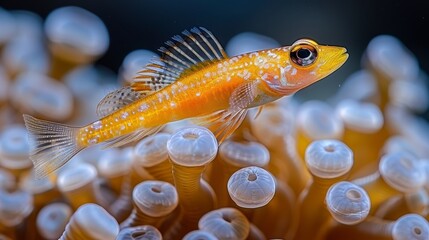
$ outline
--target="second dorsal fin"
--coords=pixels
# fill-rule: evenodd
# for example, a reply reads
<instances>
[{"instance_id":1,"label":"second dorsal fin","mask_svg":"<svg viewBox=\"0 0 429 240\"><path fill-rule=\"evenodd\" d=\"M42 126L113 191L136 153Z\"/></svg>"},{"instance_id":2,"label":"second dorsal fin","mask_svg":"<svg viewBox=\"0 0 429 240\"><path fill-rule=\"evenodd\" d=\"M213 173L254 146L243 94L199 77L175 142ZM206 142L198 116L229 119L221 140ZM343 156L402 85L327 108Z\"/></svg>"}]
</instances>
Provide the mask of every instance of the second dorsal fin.
<instances>
[{"instance_id":1,"label":"second dorsal fin","mask_svg":"<svg viewBox=\"0 0 429 240\"><path fill-rule=\"evenodd\" d=\"M154 60L143 68L134 79L133 83L129 87L125 87L110 93L104 98L100 102L97 107L97 112L99 116L103 117L135 101L162 89L175 81L179 78L198 70L214 62L218 61L227 57L225 51L212 33L203 27L196 27L188 31L186 30L181 33L183 34L172 37L172 40L167 41L164 46L159 49L162 54L160 59Z\"/></svg>"},{"instance_id":2,"label":"second dorsal fin","mask_svg":"<svg viewBox=\"0 0 429 240\"><path fill-rule=\"evenodd\" d=\"M131 87L127 86L125 87L124 87L109 93L98 103L97 107L96 112L99 117L103 117L109 114L114 112L119 109L147 95L146 93L142 93L135 91L132 90Z\"/></svg>"}]
</instances>

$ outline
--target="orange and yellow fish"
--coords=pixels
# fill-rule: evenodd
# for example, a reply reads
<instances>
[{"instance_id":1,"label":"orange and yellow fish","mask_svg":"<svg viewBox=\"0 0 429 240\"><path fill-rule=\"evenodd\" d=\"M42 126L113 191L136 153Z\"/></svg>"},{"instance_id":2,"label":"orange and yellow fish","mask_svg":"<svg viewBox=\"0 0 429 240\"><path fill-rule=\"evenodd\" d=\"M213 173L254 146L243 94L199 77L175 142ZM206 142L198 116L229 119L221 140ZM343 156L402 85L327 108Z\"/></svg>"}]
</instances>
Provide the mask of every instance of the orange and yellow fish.
<instances>
[{"instance_id":1,"label":"orange and yellow fish","mask_svg":"<svg viewBox=\"0 0 429 240\"><path fill-rule=\"evenodd\" d=\"M162 56L160 60L154 61L141 70L131 86L126 86L107 95L98 105L97 112L102 118L84 127L76 127L40 120L24 114L25 123L35 145L30 157L34 164L36 176L43 177L62 166L81 150L92 145L104 142L116 147L141 139L158 131L167 123L178 120L192 118L202 126L211 127L220 142L234 132L243 120L249 108L257 107L294 93L327 76L339 68L349 57L344 47L318 45L315 41L304 39L296 41L293 45L243 54L235 57L228 57L222 47L210 31L200 27L175 36L160 49Z\"/></svg>"}]
</instances>

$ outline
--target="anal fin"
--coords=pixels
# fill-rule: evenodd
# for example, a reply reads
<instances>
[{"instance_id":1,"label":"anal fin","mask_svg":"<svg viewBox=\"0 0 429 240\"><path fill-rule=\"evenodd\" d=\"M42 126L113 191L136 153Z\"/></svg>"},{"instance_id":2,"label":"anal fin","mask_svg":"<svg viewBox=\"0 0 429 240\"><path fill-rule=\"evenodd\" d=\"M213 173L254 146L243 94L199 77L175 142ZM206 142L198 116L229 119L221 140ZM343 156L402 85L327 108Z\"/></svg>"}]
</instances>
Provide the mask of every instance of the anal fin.
<instances>
[{"instance_id":1,"label":"anal fin","mask_svg":"<svg viewBox=\"0 0 429 240\"><path fill-rule=\"evenodd\" d=\"M220 144L232 134L240 125L244 119L248 110L246 109L240 109L235 111L225 110L219 111L211 114L198 117L190 119L196 124L208 128L215 135L217 139L219 144Z\"/></svg>"},{"instance_id":2,"label":"anal fin","mask_svg":"<svg viewBox=\"0 0 429 240\"><path fill-rule=\"evenodd\" d=\"M120 147L125 145L139 140L151 135L158 133L163 127L163 125L151 128L144 128L125 135L117 137L108 141L106 141L104 146L105 148Z\"/></svg>"},{"instance_id":3,"label":"anal fin","mask_svg":"<svg viewBox=\"0 0 429 240\"><path fill-rule=\"evenodd\" d=\"M197 124L206 127L211 130L218 140L219 144L229 137L241 124L245 118L248 110L248 107L252 105L257 95L257 84L256 80L251 82L246 82L236 88L232 93L229 100L229 109L223 110L207 115L195 118L192 120Z\"/></svg>"},{"instance_id":4,"label":"anal fin","mask_svg":"<svg viewBox=\"0 0 429 240\"><path fill-rule=\"evenodd\" d=\"M259 116L262 111L264 106L262 105L263 106L259 106L257 112L254 117L253 119L255 119Z\"/></svg>"}]
</instances>

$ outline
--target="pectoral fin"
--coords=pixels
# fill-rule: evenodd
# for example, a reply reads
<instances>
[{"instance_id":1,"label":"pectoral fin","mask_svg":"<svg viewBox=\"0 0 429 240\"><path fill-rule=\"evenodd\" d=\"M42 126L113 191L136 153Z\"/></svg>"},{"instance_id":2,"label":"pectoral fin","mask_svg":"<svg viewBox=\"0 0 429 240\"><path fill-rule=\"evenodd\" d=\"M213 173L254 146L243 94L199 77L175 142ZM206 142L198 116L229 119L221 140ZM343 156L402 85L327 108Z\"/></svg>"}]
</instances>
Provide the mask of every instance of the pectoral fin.
<instances>
[{"instance_id":1,"label":"pectoral fin","mask_svg":"<svg viewBox=\"0 0 429 240\"><path fill-rule=\"evenodd\" d=\"M229 137L235 130L239 127L246 116L248 109L247 109L253 102L256 97L257 91L256 82L250 82L241 85L233 92L229 100L230 106L228 109L220 111L207 115L191 119L197 124L209 128L217 138L219 144Z\"/></svg>"},{"instance_id":2,"label":"pectoral fin","mask_svg":"<svg viewBox=\"0 0 429 240\"><path fill-rule=\"evenodd\" d=\"M236 89L233 92L229 100L230 109L246 109L250 107L254 101L257 95L257 82L253 81L251 82L247 82L241 85Z\"/></svg>"}]
</instances>

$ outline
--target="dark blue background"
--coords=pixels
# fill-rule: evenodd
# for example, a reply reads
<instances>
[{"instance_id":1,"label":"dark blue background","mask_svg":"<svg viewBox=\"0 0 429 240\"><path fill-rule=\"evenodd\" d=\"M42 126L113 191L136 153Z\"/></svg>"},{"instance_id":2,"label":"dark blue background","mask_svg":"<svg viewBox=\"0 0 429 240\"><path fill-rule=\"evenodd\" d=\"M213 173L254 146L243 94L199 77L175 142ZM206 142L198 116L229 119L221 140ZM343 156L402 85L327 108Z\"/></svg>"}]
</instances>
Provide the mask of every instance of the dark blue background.
<instances>
[{"instance_id":1,"label":"dark blue background","mask_svg":"<svg viewBox=\"0 0 429 240\"><path fill-rule=\"evenodd\" d=\"M380 34L389 34L397 37L415 54L424 70L429 73L429 38L424 35L429 35L429 8L427 2L414 0L406 1L385 0L373 1L312 1L308 0L296 1L262 1L250 0L226 1L222 0L212 1L190 0L171 1L161 0L132 0L111 1L95 0L77 1L65 0L19 1L0 1L0 6L6 9L21 9L34 11L44 18L54 9L63 6L73 5L82 7L99 16L105 23L109 31L111 39L109 50L98 62L116 72L126 54L133 50L142 48L155 51L166 40L185 29L195 26L204 26L213 32L223 45L236 34L245 31L252 31L272 37L284 45L290 44L297 39L303 37L309 37L325 44L346 46L350 54L350 59L341 69L326 79L304 90L302 95L319 96L328 96L334 93L348 75L361 68L361 57L369 41L374 37Z\"/></svg>"}]
</instances>

